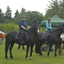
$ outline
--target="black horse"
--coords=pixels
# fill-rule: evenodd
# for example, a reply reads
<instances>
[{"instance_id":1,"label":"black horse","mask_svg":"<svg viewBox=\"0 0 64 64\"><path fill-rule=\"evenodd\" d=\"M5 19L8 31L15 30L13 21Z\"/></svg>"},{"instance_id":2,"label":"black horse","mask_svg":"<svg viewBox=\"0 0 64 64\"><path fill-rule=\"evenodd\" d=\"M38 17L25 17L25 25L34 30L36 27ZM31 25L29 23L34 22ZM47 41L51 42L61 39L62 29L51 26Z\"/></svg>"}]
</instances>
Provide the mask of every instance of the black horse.
<instances>
[{"instance_id":1,"label":"black horse","mask_svg":"<svg viewBox=\"0 0 64 64\"><path fill-rule=\"evenodd\" d=\"M62 40L61 38L60 40L60 36L63 32L64 34L64 25L60 26L62 27L56 28L58 29L51 31L53 32L48 33L51 34L47 36L49 36L47 39L49 45L50 43L50 47L49 50L47 54L48 57L50 52L50 51L53 44L55 44L55 57L57 57L56 50L57 52L57 45L59 45L60 47ZM44 44L46 39L43 39L43 34L46 32L40 32L38 36L37 37L36 45L35 50L36 48L36 53L40 53L38 54L42 55L41 48L41 44L42 46L43 42Z\"/></svg>"},{"instance_id":2,"label":"black horse","mask_svg":"<svg viewBox=\"0 0 64 64\"><path fill-rule=\"evenodd\" d=\"M12 52L11 51L13 47L14 44L16 43L22 45L27 45L26 58L27 61L28 59L29 46L31 46L30 55L30 59L34 59L32 57L32 51L36 38L37 34L39 33L40 27L40 22L35 22L33 26L27 31L26 30L25 37L25 41L26 42L22 43L21 39L18 38L18 37L20 34L21 33L16 31L12 31L8 33L7 33L6 37L5 48L5 58L8 59L8 58L7 54L9 45L10 46L9 50L10 48L10 58L13 59Z\"/></svg>"}]
</instances>

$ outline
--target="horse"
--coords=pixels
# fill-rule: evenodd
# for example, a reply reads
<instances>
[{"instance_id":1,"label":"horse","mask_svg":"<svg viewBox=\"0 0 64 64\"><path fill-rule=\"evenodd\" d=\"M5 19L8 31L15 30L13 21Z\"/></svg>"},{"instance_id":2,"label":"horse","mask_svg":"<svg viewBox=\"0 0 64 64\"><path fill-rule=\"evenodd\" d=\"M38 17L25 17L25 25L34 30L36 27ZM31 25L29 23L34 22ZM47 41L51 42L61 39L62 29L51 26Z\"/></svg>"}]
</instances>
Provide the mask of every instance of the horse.
<instances>
[{"instance_id":1,"label":"horse","mask_svg":"<svg viewBox=\"0 0 64 64\"><path fill-rule=\"evenodd\" d=\"M10 58L13 59L12 53L12 49L15 43L22 45L27 45L26 58L27 61L28 59L29 46L30 48L31 46L30 53L30 59L32 60L33 59L32 56L32 51L36 38L36 37L39 32L40 28L40 23L42 22L35 22L30 29L27 30L25 34L25 40L23 44L20 38L19 39L20 35L20 32L14 31L9 31L11 32L7 33L6 37L5 48L5 58L8 59L7 53L8 51L8 47L10 50ZM10 45L10 49L9 47Z\"/></svg>"},{"instance_id":2,"label":"horse","mask_svg":"<svg viewBox=\"0 0 64 64\"><path fill-rule=\"evenodd\" d=\"M62 43L62 39L60 37L61 34L64 33L64 24L58 28L57 29L52 31L53 32L49 32L49 36L48 34L49 38L48 36L47 41L48 43L46 44L50 44L50 46L49 50L47 54L48 57L50 52L51 51L51 47L52 47L54 43L55 45L55 57L57 57L57 53L56 55L57 49L57 45L59 45L59 47ZM43 42L44 44L46 39L43 39L43 34L44 36L45 32L40 32L37 37L36 46L35 47L36 53L40 53L38 54L43 55L41 51L41 44L42 46Z\"/></svg>"}]
</instances>

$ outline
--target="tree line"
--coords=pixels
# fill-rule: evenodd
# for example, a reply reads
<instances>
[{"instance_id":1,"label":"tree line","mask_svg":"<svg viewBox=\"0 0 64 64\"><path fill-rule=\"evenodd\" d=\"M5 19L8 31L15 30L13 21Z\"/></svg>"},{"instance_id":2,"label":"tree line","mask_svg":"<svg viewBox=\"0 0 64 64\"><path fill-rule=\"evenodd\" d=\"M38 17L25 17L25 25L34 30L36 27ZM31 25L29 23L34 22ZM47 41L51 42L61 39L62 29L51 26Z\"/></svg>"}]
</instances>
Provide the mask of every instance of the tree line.
<instances>
[{"instance_id":1,"label":"tree line","mask_svg":"<svg viewBox=\"0 0 64 64\"><path fill-rule=\"evenodd\" d=\"M10 7L8 6L7 5L7 9L4 15L4 13L3 13L1 9L0 10L0 23L8 23L12 22L16 24L18 24L21 19L21 16L24 15L26 16L26 20L28 25L31 25L35 22L33 21L38 21L36 22L43 20L43 16L42 13L41 13L37 11L26 11L26 9L22 8L20 13L17 9L13 18L11 17L12 13L11 11L12 11Z\"/></svg>"},{"instance_id":2,"label":"tree line","mask_svg":"<svg viewBox=\"0 0 64 64\"><path fill-rule=\"evenodd\" d=\"M2 9L0 9L0 23L6 23L15 22L13 23L18 24L21 19L21 16L24 15L26 16L26 20L28 24L28 25L32 25L34 22L35 19L38 23L38 21L42 21L48 18L49 17L51 17L56 14L61 18L64 19L64 0L52 0L48 2L50 3L49 4L47 9L46 10L46 14L44 15L41 13L37 11L26 11L26 9L22 8L20 13L18 10L19 9L17 9L13 18L11 17L12 13L12 11L10 7L8 6L7 5L7 9L5 13L2 12Z\"/></svg>"},{"instance_id":3,"label":"tree line","mask_svg":"<svg viewBox=\"0 0 64 64\"><path fill-rule=\"evenodd\" d=\"M0 9L0 30L3 30L4 31L4 28L7 28L5 31L6 33L8 29L9 31L16 30L15 28L17 27L15 25L17 25L18 28L19 21L21 20L21 16L24 15L26 16L26 21L28 25L30 25L31 26L34 23L34 21L37 21L38 22L38 21L43 21L43 20L46 20L47 18L50 18L56 14L61 18L64 19L64 0L51 0L51 1L49 1L49 5L47 5L48 6L46 10L46 14L44 15L41 13L37 11L26 11L26 9L24 8L21 9L21 12L18 11L18 9L16 10L16 12L15 12L14 17L12 18L12 11L11 8L8 5L5 13L2 12L2 9ZM5 25L9 26L9 27L6 27ZM11 26L11 29L9 28ZM14 26L15 28L12 27ZM4 26L2 27L2 25ZM17 30L19 30L19 28ZM8 24L10 24L8 25ZM9 25L11 25L9 26ZM12 25L14 25L12 26Z\"/></svg>"}]
</instances>

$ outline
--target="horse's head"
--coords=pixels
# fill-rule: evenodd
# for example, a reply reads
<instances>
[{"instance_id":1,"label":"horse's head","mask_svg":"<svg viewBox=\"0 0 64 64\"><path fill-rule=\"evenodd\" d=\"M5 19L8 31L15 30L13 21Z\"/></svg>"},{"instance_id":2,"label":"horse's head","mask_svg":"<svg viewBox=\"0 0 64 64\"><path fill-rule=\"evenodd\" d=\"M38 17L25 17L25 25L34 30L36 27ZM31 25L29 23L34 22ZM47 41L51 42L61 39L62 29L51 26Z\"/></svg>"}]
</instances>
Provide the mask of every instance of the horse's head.
<instances>
[{"instance_id":1,"label":"horse's head","mask_svg":"<svg viewBox=\"0 0 64 64\"><path fill-rule=\"evenodd\" d=\"M40 25L41 21L39 22L35 22L34 27L35 32L38 33L40 32Z\"/></svg>"},{"instance_id":2,"label":"horse's head","mask_svg":"<svg viewBox=\"0 0 64 64\"><path fill-rule=\"evenodd\" d=\"M36 22L36 20L32 26L28 31L34 34L35 35L37 35L39 33L40 29L40 25L41 21L40 22Z\"/></svg>"}]
</instances>

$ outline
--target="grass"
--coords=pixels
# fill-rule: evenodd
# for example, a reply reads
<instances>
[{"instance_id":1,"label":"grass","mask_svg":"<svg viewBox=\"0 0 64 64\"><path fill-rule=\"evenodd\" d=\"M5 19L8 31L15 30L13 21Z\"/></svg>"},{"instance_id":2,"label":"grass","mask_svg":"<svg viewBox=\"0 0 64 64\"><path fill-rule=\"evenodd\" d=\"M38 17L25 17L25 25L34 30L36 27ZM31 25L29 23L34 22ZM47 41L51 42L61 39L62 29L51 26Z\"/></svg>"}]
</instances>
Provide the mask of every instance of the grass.
<instances>
[{"instance_id":1,"label":"grass","mask_svg":"<svg viewBox=\"0 0 64 64\"><path fill-rule=\"evenodd\" d=\"M43 56L39 56L41 55L35 53L35 48L34 46L33 55L33 60L30 60L30 52L28 55L29 60L25 60L26 50L23 50L21 46L20 50L16 49L18 48L18 44L15 44L12 50L12 52L14 59L10 59L9 51L8 52L8 57L9 59L6 60L5 57L5 39L3 42L3 45L0 45L0 64L64 64L64 55L60 56L62 55L58 55L58 50L57 53L58 57L56 58L54 55L55 52L54 51L50 53L50 57L47 57L47 52L43 52L42 50ZM46 31L46 28L41 28L40 31ZM25 47L26 49L26 46ZM63 51L64 51L64 50L63 49Z\"/></svg>"},{"instance_id":2,"label":"grass","mask_svg":"<svg viewBox=\"0 0 64 64\"><path fill-rule=\"evenodd\" d=\"M20 50L17 50L18 44L15 44L13 48L12 52L14 59L10 59L10 56L8 51L8 57L9 59L6 60L5 57L5 40L3 44L4 45L0 45L0 64L64 64L64 55L60 56L62 55L58 55L58 51L57 53L58 57L57 58L54 56L54 52L52 52L50 53L50 57L47 57L47 52L42 52L43 54L43 56L39 56L41 55L35 53L35 48L34 46L33 55L33 60L30 60L30 57L28 53L29 60L25 60L26 50L23 50L21 46ZM26 48L26 47L25 46L25 48ZM64 51L64 50L63 49L63 51Z\"/></svg>"}]
</instances>

